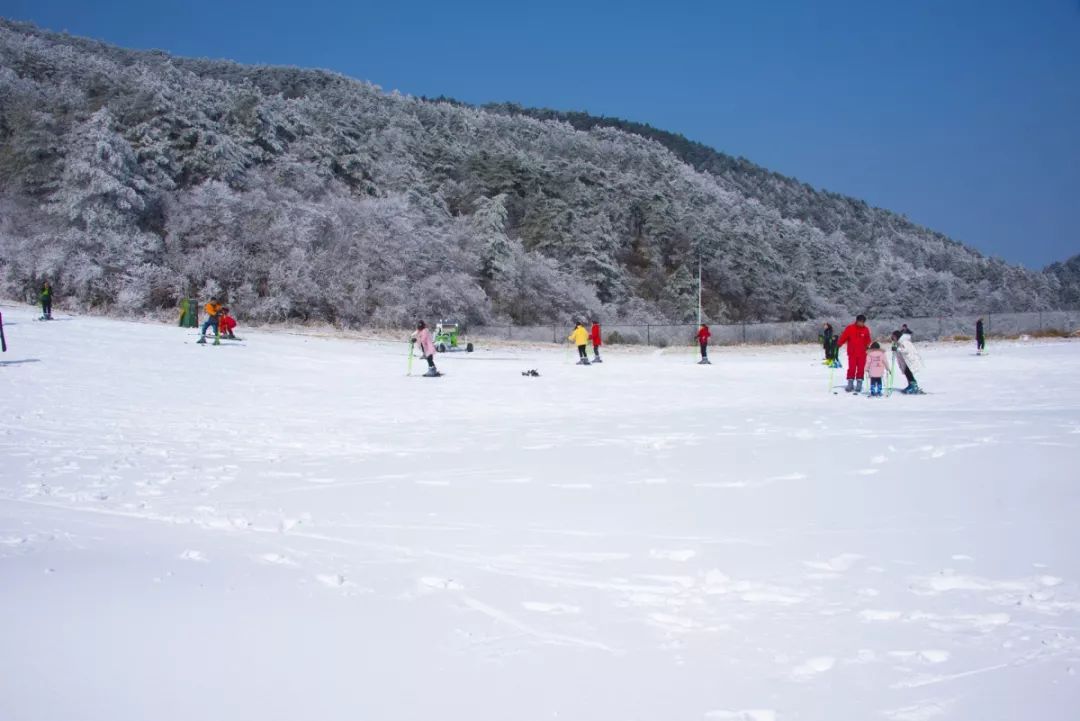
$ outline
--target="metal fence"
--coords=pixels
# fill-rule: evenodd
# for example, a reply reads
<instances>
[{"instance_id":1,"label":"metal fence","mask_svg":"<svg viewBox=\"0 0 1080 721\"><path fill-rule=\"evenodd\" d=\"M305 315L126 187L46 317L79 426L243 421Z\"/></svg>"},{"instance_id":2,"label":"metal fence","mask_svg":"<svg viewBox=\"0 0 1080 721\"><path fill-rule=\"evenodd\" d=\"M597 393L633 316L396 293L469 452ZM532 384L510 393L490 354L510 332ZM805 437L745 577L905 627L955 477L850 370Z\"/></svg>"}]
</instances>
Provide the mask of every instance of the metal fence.
<instances>
[{"instance_id":1,"label":"metal fence","mask_svg":"<svg viewBox=\"0 0 1080 721\"><path fill-rule=\"evenodd\" d=\"M917 340L948 340L974 337L977 318L983 318L987 336L1007 337L1025 335L1072 335L1080 331L1080 310L1015 313L992 313L930 317L907 318L889 317L869 318L867 323L875 337L883 337L906 322ZM807 343L818 341L824 322L831 322L837 335L852 318L833 318L812 321L710 324L711 343L715 345ZM662 347L692 344L698 327L696 323L638 324L614 324L602 324L603 343L613 345L624 344ZM574 326L569 323L552 323L540 325L494 325L472 326L466 330L470 337L481 339L552 343L563 343Z\"/></svg>"}]
</instances>

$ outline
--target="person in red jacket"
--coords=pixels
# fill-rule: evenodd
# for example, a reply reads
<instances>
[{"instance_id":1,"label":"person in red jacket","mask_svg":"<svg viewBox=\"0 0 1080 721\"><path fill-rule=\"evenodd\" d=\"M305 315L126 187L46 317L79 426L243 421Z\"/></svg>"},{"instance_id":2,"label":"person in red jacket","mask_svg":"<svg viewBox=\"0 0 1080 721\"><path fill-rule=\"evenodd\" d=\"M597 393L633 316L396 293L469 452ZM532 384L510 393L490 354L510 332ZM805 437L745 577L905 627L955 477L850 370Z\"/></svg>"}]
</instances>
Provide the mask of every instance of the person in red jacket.
<instances>
[{"instance_id":1,"label":"person in red jacket","mask_svg":"<svg viewBox=\"0 0 1080 721\"><path fill-rule=\"evenodd\" d=\"M696 335L700 347L701 359L698 364L711 364L711 361L708 359L707 352L708 341L711 336L708 326L702 323Z\"/></svg>"},{"instance_id":2,"label":"person in red jacket","mask_svg":"<svg viewBox=\"0 0 1080 721\"><path fill-rule=\"evenodd\" d=\"M837 349L847 344L847 352L848 362L846 391L860 393L862 388L868 349L872 341L870 329L866 325L866 317L861 314L856 317L855 322L844 329L837 342Z\"/></svg>"},{"instance_id":3,"label":"person in red jacket","mask_svg":"<svg viewBox=\"0 0 1080 721\"><path fill-rule=\"evenodd\" d=\"M237 339L233 331L237 324L234 318L229 314L229 310L227 307L222 309L222 314L219 320L219 331L221 336L230 339Z\"/></svg>"},{"instance_id":4,"label":"person in red jacket","mask_svg":"<svg viewBox=\"0 0 1080 721\"><path fill-rule=\"evenodd\" d=\"M601 330L599 322L595 320L593 320L590 332L590 337L594 353L593 363L601 363L602 361L599 354L599 349L602 344Z\"/></svg>"}]
</instances>

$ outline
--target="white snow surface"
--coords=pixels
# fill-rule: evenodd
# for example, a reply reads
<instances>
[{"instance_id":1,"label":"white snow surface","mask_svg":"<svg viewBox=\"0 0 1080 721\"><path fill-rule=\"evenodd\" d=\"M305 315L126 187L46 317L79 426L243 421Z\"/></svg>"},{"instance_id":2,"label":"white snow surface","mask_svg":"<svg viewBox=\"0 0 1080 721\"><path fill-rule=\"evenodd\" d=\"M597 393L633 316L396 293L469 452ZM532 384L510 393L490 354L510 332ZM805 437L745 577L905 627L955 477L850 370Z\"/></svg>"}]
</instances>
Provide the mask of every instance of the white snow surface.
<instances>
[{"instance_id":1,"label":"white snow surface","mask_svg":"<svg viewBox=\"0 0 1080 721\"><path fill-rule=\"evenodd\" d=\"M238 328L244 342L199 346L191 329L63 315L38 323L32 308L3 306L9 350L0 361L0 719L16 721L274 719L632 720L727 719L742 721L973 720L1076 721L1080 713L1080 343L995 342L983 358L968 344L923 344L925 396L871 399L832 393L816 347L713 349L713 366L698 366L690 350L605 350L605 364L579 368L561 348L492 348L438 357L444 378L406 377L406 345Z\"/></svg>"}]
</instances>

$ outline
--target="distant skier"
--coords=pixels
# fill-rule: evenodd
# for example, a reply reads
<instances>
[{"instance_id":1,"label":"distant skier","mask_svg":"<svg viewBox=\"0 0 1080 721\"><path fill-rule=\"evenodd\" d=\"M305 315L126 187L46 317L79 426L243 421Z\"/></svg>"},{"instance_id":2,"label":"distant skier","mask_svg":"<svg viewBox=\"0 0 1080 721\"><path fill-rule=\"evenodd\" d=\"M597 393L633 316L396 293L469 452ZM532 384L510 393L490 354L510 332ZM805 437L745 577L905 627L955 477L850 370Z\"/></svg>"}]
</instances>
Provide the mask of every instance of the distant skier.
<instances>
[{"instance_id":1,"label":"distant skier","mask_svg":"<svg viewBox=\"0 0 1080 721\"><path fill-rule=\"evenodd\" d=\"M821 337L824 353L825 363L830 365L833 358L833 344L835 337L834 329L830 323L825 321Z\"/></svg>"},{"instance_id":2,"label":"distant skier","mask_svg":"<svg viewBox=\"0 0 1080 721\"><path fill-rule=\"evenodd\" d=\"M578 347L579 358L578 365L590 365L587 354L587 346L589 339L589 334L581 321L577 321L575 328L567 338Z\"/></svg>"},{"instance_id":3,"label":"distant skier","mask_svg":"<svg viewBox=\"0 0 1080 721\"><path fill-rule=\"evenodd\" d=\"M883 350L878 342L873 342L868 350L866 363L867 373L870 379L870 397L878 397L882 396L882 379L888 370L885 351Z\"/></svg>"},{"instance_id":4,"label":"distant skier","mask_svg":"<svg viewBox=\"0 0 1080 721\"><path fill-rule=\"evenodd\" d=\"M872 340L870 329L866 325L866 317L860 313L856 318L854 323L847 326L841 334L837 342L837 350L847 343L848 368L846 375L847 379L846 392L861 393L865 370L866 354Z\"/></svg>"},{"instance_id":5,"label":"distant skier","mask_svg":"<svg viewBox=\"0 0 1080 721\"><path fill-rule=\"evenodd\" d=\"M903 323L899 329L901 334L906 335L913 338L913 333L909 328L906 323Z\"/></svg>"},{"instance_id":6,"label":"distant skier","mask_svg":"<svg viewBox=\"0 0 1080 721\"><path fill-rule=\"evenodd\" d=\"M219 321L219 331L222 337L230 339L237 339L233 332L237 324L236 320L229 314L229 308L223 307Z\"/></svg>"},{"instance_id":7,"label":"distant skier","mask_svg":"<svg viewBox=\"0 0 1080 721\"><path fill-rule=\"evenodd\" d=\"M53 290L49 281L45 281L39 296L40 301L42 308L42 320L52 320L52 308Z\"/></svg>"},{"instance_id":8,"label":"distant skier","mask_svg":"<svg viewBox=\"0 0 1080 721\"><path fill-rule=\"evenodd\" d=\"M594 356L593 361L595 363L602 363L602 360L600 356L599 349L602 344L601 328L599 322L595 320L593 320L590 332L590 337L593 349Z\"/></svg>"},{"instance_id":9,"label":"distant skier","mask_svg":"<svg viewBox=\"0 0 1080 721\"><path fill-rule=\"evenodd\" d=\"M217 298L212 298L204 307L208 317L201 327L200 338L197 343L202 344L206 344L206 333L209 328L215 329L215 334L219 334L219 315L222 311L223 305L219 302Z\"/></svg>"},{"instance_id":10,"label":"distant skier","mask_svg":"<svg viewBox=\"0 0 1080 721\"><path fill-rule=\"evenodd\" d=\"M432 337L423 320L417 323L417 329L411 336L412 340L419 346L422 356L427 361L428 367L428 371L423 375L426 377L437 377L441 375L435 365L434 358L436 350Z\"/></svg>"},{"instance_id":11,"label":"distant skier","mask_svg":"<svg viewBox=\"0 0 1080 721\"><path fill-rule=\"evenodd\" d=\"M915 371L922 371L922 364L921 357L909 335L904 334L899 329L892 333L893 349L901 369L909 384L899 392L907 394L923 394L916 380Z\"/></svg>"},{"instance_id":12,"label":"distant skier","mask_svg":"<svg viewBox=\"0 0 1080 721\"><path fill-rule=\"evenodd\" d=\"M697 364L712 364L707 355L708 345L711 334L708 325L703 323L697 332L696 337L699 344L701 358Z\"/></svg>"},{"instance_id":13,"label":"distant skier","mask_svg":"<svg viewBox=\"0 0 1080 721\"><path fill-rule=\"evenodd\" d=\"M977 353L982 354L985 348L985 339L983 319L981 317L977 319L976 326L976 334L975 332L977 347Z\"/></svg>"}]
</instances>

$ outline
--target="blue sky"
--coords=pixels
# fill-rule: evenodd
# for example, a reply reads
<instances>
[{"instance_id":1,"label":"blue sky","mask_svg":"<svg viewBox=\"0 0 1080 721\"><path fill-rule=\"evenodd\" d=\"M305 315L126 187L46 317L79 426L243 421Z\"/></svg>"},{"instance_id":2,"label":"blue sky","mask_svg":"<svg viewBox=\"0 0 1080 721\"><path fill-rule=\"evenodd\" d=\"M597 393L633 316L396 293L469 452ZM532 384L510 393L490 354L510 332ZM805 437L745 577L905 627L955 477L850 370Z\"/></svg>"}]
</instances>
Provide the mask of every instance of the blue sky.
<instances>
[{"instance_id":1,"label":"blue sky","mask_svg":"<svg viewBox=\"0 0 1080 721\"><path fill-rule=\"evenodd\" d=\"M469 2L263 1L0 0L0 15L133 48L156 48L183 55L326 68L413 95L445 95L473 103L502 101L621 117L675 132L820 187L851 195L896 211L987 253L1035 268L1080 252L1080 0L908 0L904 2L757 0L698 2Z\"/></svg>"}]
</instances>

